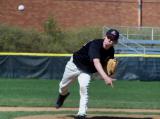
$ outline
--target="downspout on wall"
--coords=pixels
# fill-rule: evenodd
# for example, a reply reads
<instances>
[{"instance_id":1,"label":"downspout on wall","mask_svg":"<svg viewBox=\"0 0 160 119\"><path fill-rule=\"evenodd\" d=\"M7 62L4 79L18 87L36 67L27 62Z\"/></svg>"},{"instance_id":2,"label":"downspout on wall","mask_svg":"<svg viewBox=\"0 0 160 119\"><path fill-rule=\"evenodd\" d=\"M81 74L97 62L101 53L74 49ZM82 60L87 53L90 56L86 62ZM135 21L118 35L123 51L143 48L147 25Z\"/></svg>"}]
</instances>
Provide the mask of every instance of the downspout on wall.
<instances>
[{"instance_id":1,"label":"downspout on wall","mask_svg":"<svg viewBox=\"0 0 160 119\"><path fill-rule=\"evenodd\" d=\"M141 27L142 25L142 0L138 0L138 27Z\"/></svg>"}]
</instances>

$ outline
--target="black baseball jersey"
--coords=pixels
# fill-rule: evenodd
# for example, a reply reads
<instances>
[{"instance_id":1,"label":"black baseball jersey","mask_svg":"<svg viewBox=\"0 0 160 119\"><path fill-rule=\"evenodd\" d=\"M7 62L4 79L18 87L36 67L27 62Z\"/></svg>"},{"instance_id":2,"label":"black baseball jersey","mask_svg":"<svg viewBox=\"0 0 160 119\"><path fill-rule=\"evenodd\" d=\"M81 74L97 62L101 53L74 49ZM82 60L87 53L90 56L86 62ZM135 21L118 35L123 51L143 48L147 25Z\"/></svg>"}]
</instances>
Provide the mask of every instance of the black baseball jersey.
<instances>
[{"instance_id":1,"label":"black baseball jersey","mask_svg":"<svg viewBox=\"0 0 160 119\"><path fill-rule=\"evenodd\" d=\"M109 58L114 58L114 48L112 47L108 49L107 50L103 48L103 43L104 39L97 39L90 41L86 44L79 50L73 53L73 61L78 68L83 71L87 73L93 73L97 72L97 71L94 65L93 60L95 58L99 58L102 65L104 65L105 61Z\"/></svg>"}]
</instances>

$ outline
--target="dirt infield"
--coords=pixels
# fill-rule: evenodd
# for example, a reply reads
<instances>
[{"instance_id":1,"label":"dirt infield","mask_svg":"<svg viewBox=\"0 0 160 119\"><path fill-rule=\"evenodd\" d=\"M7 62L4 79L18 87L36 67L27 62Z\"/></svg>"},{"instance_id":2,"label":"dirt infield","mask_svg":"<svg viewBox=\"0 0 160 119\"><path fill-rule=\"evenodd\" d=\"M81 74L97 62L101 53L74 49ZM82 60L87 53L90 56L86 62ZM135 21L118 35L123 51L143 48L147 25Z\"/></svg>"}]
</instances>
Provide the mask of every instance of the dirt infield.
<instances>
[{"instance_id":1,"label":"dirt infield","mask_svg":"<svg viewBox=\"0 0 160 119\"><path fill-rule=\"evenodd\" d=\"M90 116L85 119L160 119L157 117L146 117L148 116L144 117L139 115L131 116L122 115L118 116ZM30 116L15 118L16 119L74 119L74 116L62 115L40 115L42 116L36 115L38 116Z\"/></svg>"},{"instance_id":2,"label":"dirt infield","mask_svg":"<svg viewBox=\"0 0 160 119\"><path fill-rule=\"evenodd\" d=\"M151 116L153 117L149 116L135 115L129 115L131 116L125 115L115 115L101 116L100 115L98 116L91 115L86 118L87 119L160 119L160 117L156 116ZM74 116L66 115L38 115L34 116L29 116L14 118L17 119L75 119L75 118Z\"/></svg>"},{"instance_id":3,"label":"dirt infield","mask_svg":"<svg viewBox=\"0 0 160 119\"><path fill-rule=\"evenodd\" d=\"M58 111L56 112L61 111L75 111L79 109L77 108L63 108L57 109L53 107L0 107L0 110L1 112L6 111L12 111L10 112L15 111ZM151 112L160 113L160 110L158 109L119 109L103 108L89 108L88 111L92 111L107 112Z\"/></svg>"},{"instance_id":4,"label":"dirt infield","mask_svg":"<svg viewBox=\"0 0 160 119\"><path fill-rule=\"evenodd\" d=\"M120 114L114 114L99 115L89 114L87 117L87 119L160 119L160 115L154 115L144 114L146 115L140 114L141 115L133 114L123 114L122 112L127 113L125 112L134 113L138 112L141 113L156 113L160 114L160 110L156 110L142 109L107 109L101 108L99 109L95 108L91 108L87 111L90 112L95 112L93 111L103 112L121 112ZM0 110L1 112L6 111L16 112L17 111L38 111L52 111L56 112L67 111L75 111L79 109L75 108L66 108L56 109L52 107L0 107ZM72 115L59 114L53 115L49 114L45 114L43 115L39 115L29 116L14 118L17 119L74 119L74 116Z\"/></svg>"}]
</instances>

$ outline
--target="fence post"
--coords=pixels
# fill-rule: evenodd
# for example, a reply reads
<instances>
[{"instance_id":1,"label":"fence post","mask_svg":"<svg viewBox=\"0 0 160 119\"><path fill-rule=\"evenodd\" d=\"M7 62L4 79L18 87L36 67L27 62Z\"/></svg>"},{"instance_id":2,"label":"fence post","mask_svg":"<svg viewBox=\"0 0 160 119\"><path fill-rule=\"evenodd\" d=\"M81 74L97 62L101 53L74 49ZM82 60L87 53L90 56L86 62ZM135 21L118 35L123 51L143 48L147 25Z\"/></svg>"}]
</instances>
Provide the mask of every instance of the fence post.
<instances>
[{"instance_id":1,"label":"fence post","mask_svg":"<svg viewBox=\"0 0 160 119\"><path fill-rule=\"evenodd\" d=\"M154 40L154 33L153 28L151 28L152 30L152 40Z\"/></svg>"}]
</instances>

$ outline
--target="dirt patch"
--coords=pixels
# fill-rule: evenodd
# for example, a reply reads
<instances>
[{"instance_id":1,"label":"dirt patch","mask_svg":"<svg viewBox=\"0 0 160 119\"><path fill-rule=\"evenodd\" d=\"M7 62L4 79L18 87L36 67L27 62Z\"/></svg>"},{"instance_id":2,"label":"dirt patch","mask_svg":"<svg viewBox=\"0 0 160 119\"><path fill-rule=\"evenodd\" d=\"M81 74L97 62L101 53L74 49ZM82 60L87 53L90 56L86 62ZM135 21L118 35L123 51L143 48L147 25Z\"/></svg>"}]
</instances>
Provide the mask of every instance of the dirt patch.
<instances>
[{"instance_id":1,"label":"dirt patch","mask_svg":"<svg viewBox=\"0 0 160 119\"><path fill-rule=\"evenodd\" d=\"M64 116L56 115L37 115L33 116L29 116L14 118L17 119L73 119L75 118L65 116L63 115Z\"/></svg>"},{"instance_id":2,"label":"dirt patch","mask_svg":"<svg viewBox=\"0 0 160 119\"><path fill-rule=\"evenodd\" d=\"M130 116L126 115L116 115L118 116L114 115L115 116L111 115L109 116L89 116L85 119L160 119L160 117L156 116L151 117L149 116L135 115L128 115ZM75 118L74 116L66 115L37 115L33 116L29 116L14 118L17 119L75 119Z\"/></svg>"},{"instance_id":3,"label":"dirt patch","mask_svg":"<svg viewBox=\"0 0 160 119\"><path fill-rule=\"evenodd\" d=\"M6 111L12 111L10 112L15 111L57 111L55 112L62 111L75 111L77 110L78 112L78 108L63 108L57 109L54 107L0 107L0 110L1 112ZM149 112L147 113L151 112L160 113L160 109L119 109L103 108L89 108L88 111L92 111L107 112Z\"/></svg>"},{"instance_id":4,"label":"dirt patch","mask_svg":"<svg viewBox=\"0 0 160 119\"><path fill-rule=\"evenodd\" d=\"M160 110L154 109L115 109L97 108L90 108L89 107L88 112L92 112L92 114L88 114L87 117L87 119L160 119L160 115L157 115L160 114ZM27 112L28 111L34 112L39 111L51 111L55 112L68 111L78 111L78 108L63 108L57 109L53 107L0 107L0 111L3 112L8 111L10 112L23 111ZM74 116L72 115L56 114L58 115L47 114L43 114L45 115L39 115L18 117L14 119L74 119ZM120 112L120 114L119 114L109 115L111 114L94 115L94 112L98 112L96 111L101 112ZM137 112L146 113L148 113L147 115L141 115L143 114L138 115L134 114ZM130 115L124 114L123 115L123 111L125 113L127 112L132 113L133 111L133 114L128 114ZM158 114L156 115L149 115L149 113L153 113L157 113Z\"/></svg>"}]
</instances>

